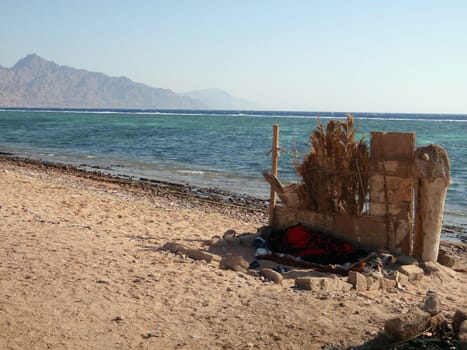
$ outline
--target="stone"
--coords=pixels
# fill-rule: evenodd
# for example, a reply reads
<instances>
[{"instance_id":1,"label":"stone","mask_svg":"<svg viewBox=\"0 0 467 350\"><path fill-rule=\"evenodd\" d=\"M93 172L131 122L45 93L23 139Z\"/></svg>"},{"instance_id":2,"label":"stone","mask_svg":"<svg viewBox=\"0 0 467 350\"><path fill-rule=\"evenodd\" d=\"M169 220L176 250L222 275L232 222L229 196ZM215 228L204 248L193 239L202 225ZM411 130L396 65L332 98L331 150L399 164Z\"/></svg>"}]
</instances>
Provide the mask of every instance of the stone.
<instances>
[{"instance_id":1,"label":"stone","mask_svg":"<svg viewBox=\"0 0 467 350\"><path fill-rule=\"evenodd\" d=\"M396 278L396 282L399 283L400 286L404 286L408 284L409 280L407 275L400 273L398 273Z\"/></svg>"},{"instance_id":2,"label":"stone","mask_svg":"<svg viewBox=\"0 0 467 350\"><path fill-rule=\"evenodd\" d=\"M338 278L307 277L299 277L295 279L295 286L299 289L310 290L316 292L321 292L326 291L324 292L339 291L347 291L353 288L352 284L343 281Z\"/></svg>"},{"instance_id":3,"label":"stone","mask_svg":"<svg viewBox=\"0 0 467 350\"><path fill-rule=\"evenodd\" d=\"M442 308L441 301L438 296L434 293L429 292L426 297L424 301L420 307L422 310L428 313L432 316L436 315L440 313Z\"/></svg>"},{"instance_id":4,"label":"stone","mask_svg":"<svg viewBox=\"0 0 467 350\"><path fill-rule=\"evenodd\" d=\"M214 247L219 248L226 247L228 244L226 240L224 239L218 239L216 240L212 243L213 248Z\"/></svg>"},{"instance_id":5,"label":"stone","mask_svg":"<svg viewBox=\"0 0 467 350\"><path fill-rule=\"evenodd\" d=\"M271 269L265 268L260 270L260 275L267 279L267 280L272 281L276 284L282 284L283 277L282 274L278 273L278 272Z\"/></svg>"},{"instance_id":6,"label":"stone","mask_svg":"<svg viewBox=\"0 0 467 350\"><path fill-rule=\"evenodd\" d=\"M422 266L423 269L426 274L432 274L440 271L438 263L434 262L424 262Z\"/></svg>"},{"instance_id":7,"label":"stone","mask_svg":"<svg viewBox=\"0 0 467 350\"><path fill-rule=\"evenodd\" d=\"M240 271L248 269L249 265L248 261L247 261L241 256L230 255L226 255L221 259L220 264L220 268L223 269L230 269L236 271Z\"/></svg>"},{"instance_id":8,"label":"stone","mask_svg":"<svg viewBox=\"0 0 467 350\"><path fill-rule=\"evenodd\" d=\"M464 320L460 325L458 337L459 341L459 346L461 350L466 350L467 348L467 320Z\"/></svg>"},{"instance_id":9,"label":"stone","mask_svg":"<svg viewBox=\"0 0 467 350\"><path fill-rule=\"evenodd\" d=\"M423 277L424 273L423 269L415 265L404 265L400 266L399 271L407 276L409 281L413 281L421 279Z\"/></svg>"},{"instance_id":10,"label":"stone","mask_svg":"<svg viewBox=\"0 0 467 350\"><path fill-rule=\"evenodd\" d=\"M185 247L178 243L174 242L166 242L161 248L161 249L169 251L175 254L178 253L186 255L188 255L189 249Z\"/></svg>"},{"instance_id":11,"label":"stone","mask_svg":"<svg viewBox=\"0 0 467 350\"><path fill-rule=\"evenodd\" d=\"M354 288L358 291L366 291L367 289L367 281L366 277L362 274L358 272L354 271L349 271L347 282L353 285Z\"/></svg>"},{"instance_id":12,"label":"stone","mask_svg":"<svg viewBox=\"0 0 467 350\"><path fill-rule=\"evenodd\" d=\"M463 307L465 308L458 308L455 312L452 321L452 326L454 331L459 331L461 323L466 320L467 320L467 308Z\"/></svg>"},{"instance_id":13,"label":"stone","mask_svg":"<svg viewBox=\"0 0 467 350\"><path fill-rule=\"evenodd\" d=\"M96 280L96 283L105 284L110 284L111 282L111 280L106 278L100 278Z\"/></svg>"},{"instance_id":14,"label":"stone","mask_svg":"<svg viewBox=\"0 0 467 350\"><path fill-rule=\"evenodd\" d=\"M192 259L197 260L203 260L209 263L213 260L213 255L207 252L197 249L192 249L190 250L189 250L187 255Z\"/></svg>"},{"instance_id":15,"label":"stone","mask_svg":"<svg viewBox=\"0 0 467 350\"><path fill-rule=\"evenodd\" d=\"M455 258L453 256L446 254L440 254L438 258L438 262L442 265L452 268L456 262Z\"/></svg>"},{"instance_id":16,"label":"stone","mask_svg":"<svg viewBox=\"0 0 467 350\"><path fill-rule=\"evenodd\" d=\"M419 265L419 262L416 258L409 256L402 255L397 257L397 263L400 265Z\"/></svg>"},{"instance_id":17,"label":"stone","mask_svg":"<svg viewBox=\"0 0 467 350\"><path fill-rule=\"evenodd\" d=\"M320 283L317 278L305 277L299 277L295 279L295 284L296 288L304 290L313 290L320 289Z\"/></svg>"},{"instance_id":18,"label":"stone","mask_svg":"<svg viewBox=\"0 0 467 350\"><path fill-rule=\"evenodd\" d=\"M223 235L224 240L225 239L228 238L232 238L236 236L237 236L237 234L235 230L231 229L227 230Z\"/></svg>"},{"instance_id":19,"label":"stone","mask_svg":"<svg viewBox=\"0 0 467 350\"><path fill-rule=\"evenodd\" d=\"M384 328L384 332L387 337L393 341L400 341L409 339L417 335L427 329L430 325L430 315L417 307L415 307L411 309L410 308L409 312L403 315L390 319L385 322Z\"/></svg>"},{"instance_id":20,"label":"stone","mask_svg":"<svg viewBox=\"0 0 467 350\"><path fill-rule=\"evenodd\" d=\"M236 237L224 237L224 239L230 247L231 246L239 246L241 243L241 238L238 236L234 236Z\"/></svg>"},{"instance_id":21,"label":"stone","mask_svg":"<svg viewBox=\"0 0 467 350\"><path fill-rule=\"evenodd\" d=\"M253 242L258 236L259 235L251 234L243 234L239 236L241 245L247 247L251 247L253 246Z\"/></svg>"},{"instance_id":22,"label":"stone","mask_svg":"<svg viewBox=\"0 0 467 350\"><path fill-rule=\"evenodd\" d=\"M376 278L369 276L367 278L366 276L367 282L367 290L370 291L374 291L379 290L380 286L380 279L378 278Z\"/></svg>"},{"instance_id":23,"label":"stone","mask_svg":"<svg viewBox=\"0 0 467 350\"><path fill-rule=\"evenodd\" d=\"M441 313L435 314L437 315L432 316L430 320L431 330L436 333L440 331L443 331L447 329L447 322L443 314Z\"/></svg>"},{"instance_id":24,"label":"stone","mask_svg":"<svg viewBox=\"0 0 467 350\"><path fill-rule=\"evenodd\" d=\"M380 284L380 288L384 290L390 290L396 288L397 284L396 280L393 279L383 278L379 280Z\"/></svg>"}]
</instances>

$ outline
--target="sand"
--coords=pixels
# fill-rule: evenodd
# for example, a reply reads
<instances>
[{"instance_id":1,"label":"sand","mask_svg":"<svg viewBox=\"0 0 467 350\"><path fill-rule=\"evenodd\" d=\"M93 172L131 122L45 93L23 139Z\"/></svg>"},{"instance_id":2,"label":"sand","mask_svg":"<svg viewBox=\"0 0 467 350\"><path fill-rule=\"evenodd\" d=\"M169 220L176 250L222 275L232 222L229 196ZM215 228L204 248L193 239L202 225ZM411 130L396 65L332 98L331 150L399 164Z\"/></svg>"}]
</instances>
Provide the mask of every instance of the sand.
<instances>
[{"instance_id":1,"label":"sand","mask_svg":"<svg viewBox=\"0 0 467 350\"><path fill-rule=\"evenodd\" d=\"M450 318L457 307L466 302L465 244L449 245L447 249L457 255L459 272L443 267L437 272L423 277L421 281L410 283L403 290L330 292L322 295L293 288L293 274L287 275L281 286L243 272L219 269L220 258L208 263L161 250L163 244L174 241L189 247L209 250L208 240L231 229L239 233L253 233L268 221L264 212L182 196L169 191L150 191L88 178L64 170L2 159L0 167L0 349L301 349L344 348L361 345L377 337L383 329L385 320L402 313L423 300L428 289L435 290L441 298L445 315ZM245 250L246 258L251 261L250 250Z\"/></svg>"}]
</instances>

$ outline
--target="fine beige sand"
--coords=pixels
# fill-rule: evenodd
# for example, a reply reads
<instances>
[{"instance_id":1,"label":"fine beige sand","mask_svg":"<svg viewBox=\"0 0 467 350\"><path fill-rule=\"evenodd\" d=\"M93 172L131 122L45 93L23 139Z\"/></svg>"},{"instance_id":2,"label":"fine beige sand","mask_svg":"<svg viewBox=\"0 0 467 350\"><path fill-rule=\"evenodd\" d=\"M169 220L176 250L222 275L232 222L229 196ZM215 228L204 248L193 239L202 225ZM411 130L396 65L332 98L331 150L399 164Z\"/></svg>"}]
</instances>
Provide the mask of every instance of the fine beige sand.
<instances>
[{"instance_id":1,"label":"fine beige sand","mask_svg":"<svg viewBox=\"0 0 467 350\"><path fill-rule=\"evenodd\" d=\"M162 191L148 191L80 176L63 170L3 159L0 166L0 349L319 349L327 347L344 348L363 344L375 338L383 329L385 320L402 313L423 300L428 289L435 290L442 300L444 313L449 319L457 307L466 303L465 243L447 247L458 259L458 272L441 266L439 271L423 277L421 281L410 283L402 290L355 292L333 292L322 295L293 288L294 276L303 272L286 275L281 286L246 273L219 269L220 256L210 264L158 249L167 242L177 242L189 247L210 250L206 242L212 237L232 229L239 233L253 233L268 221L264 213L220 203L204 202L198 199ZM244 257L251 262L251 252L246 248Z\"/></svg>"}]
</instances>

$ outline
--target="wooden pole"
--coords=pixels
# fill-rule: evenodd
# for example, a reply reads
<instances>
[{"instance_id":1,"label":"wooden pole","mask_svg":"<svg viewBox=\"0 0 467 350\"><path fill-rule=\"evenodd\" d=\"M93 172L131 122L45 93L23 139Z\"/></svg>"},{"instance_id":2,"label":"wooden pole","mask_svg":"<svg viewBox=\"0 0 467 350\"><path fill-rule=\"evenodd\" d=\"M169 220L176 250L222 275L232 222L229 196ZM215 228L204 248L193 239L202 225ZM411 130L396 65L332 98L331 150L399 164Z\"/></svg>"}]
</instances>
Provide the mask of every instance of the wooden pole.
<instances>
[{"instance_id":1,"label":"wooden pole","mask_svg":"<svg viewBox=\"0 0 467 350\"><path fill-rule=\"evenodd\" d=\"M450 184L450 164L447 152L440 145L431 145L417 148L414 155L414 174L418 179L418 186L416 200L415 233L414 242L414 256L424 261L436 262L438 257L445 201L447 189Z\"/></svg>"},{"instance_id":2,"label":"wooden pole","mask_svg":"<svg viewBox=\"0 0 467 350\"><path fill-rule=\"evenodd\" d=\"M278 173L278 159L280 155L279 142L279 124L274 124L273 127L272 155L272 175L277 177ZM275 191L271 185L270 195L269 208L269 226L274 227L274 210L276 206L277 199L277 195Z\"/></svg>"}]
</instances>

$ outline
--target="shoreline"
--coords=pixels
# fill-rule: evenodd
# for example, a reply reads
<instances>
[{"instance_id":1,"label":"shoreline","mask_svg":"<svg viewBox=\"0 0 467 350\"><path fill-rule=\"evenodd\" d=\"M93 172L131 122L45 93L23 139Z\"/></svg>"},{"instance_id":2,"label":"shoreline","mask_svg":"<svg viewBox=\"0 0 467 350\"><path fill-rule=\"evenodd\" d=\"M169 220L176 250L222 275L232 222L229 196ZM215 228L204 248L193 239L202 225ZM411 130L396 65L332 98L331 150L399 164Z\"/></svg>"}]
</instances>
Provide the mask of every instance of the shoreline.
<instances>
[{"instance_id":1,"label":"shoreline","mask_svg":"<svg viewBox=\"0 0 467 350\"><path fill-rule=\"evenodd\" d=\"M97 168L93 171L80 168L75 166L57 162L51 162L20 157L13 154L3 153L0 152L0 163L7 162L17 166L36 168L46 172L55 171L60 173L94 181L114 184L124 188L135 190L150 195L155 195L165 197L175 197L182 200L185 199L192 200L214 206L220 207L225 206L255 214L258 218L266 220L265 216L268 212L268 200L266 200L243 194L239 194L216 188L204 188L192 185L179 184L153 179L144 178L134 179L125 175L114 175L106 173Z\"/></svg>"},{"instance_id":2,"label":"shoreline","mask_svg":"<svg viewBox=\"0 0 467 350\"><path fill-rule=\"evenodd\" d=\"M96 170L87 170L79 167L58 162L54 162L24 158L10 153L0 152L0 162L6 161L21 166L32 166L47 171L53 170L92 180L116 184L124 187L136 189L151 194L175 196L181 199L193 199L221 207L228 206L239 208L253 213L257 216L259 221L267 222L269 200L223 190L218 188L207 188L186 184L173 183L156 179L142 178L135 179L130 176L122 174L114 175L104 172L102 168L82 164L83 167L92 168ZM441 236L441 240L467 243L467 232L463 227L449 224L443 224Z\"/></svg>"}]
</instances>

